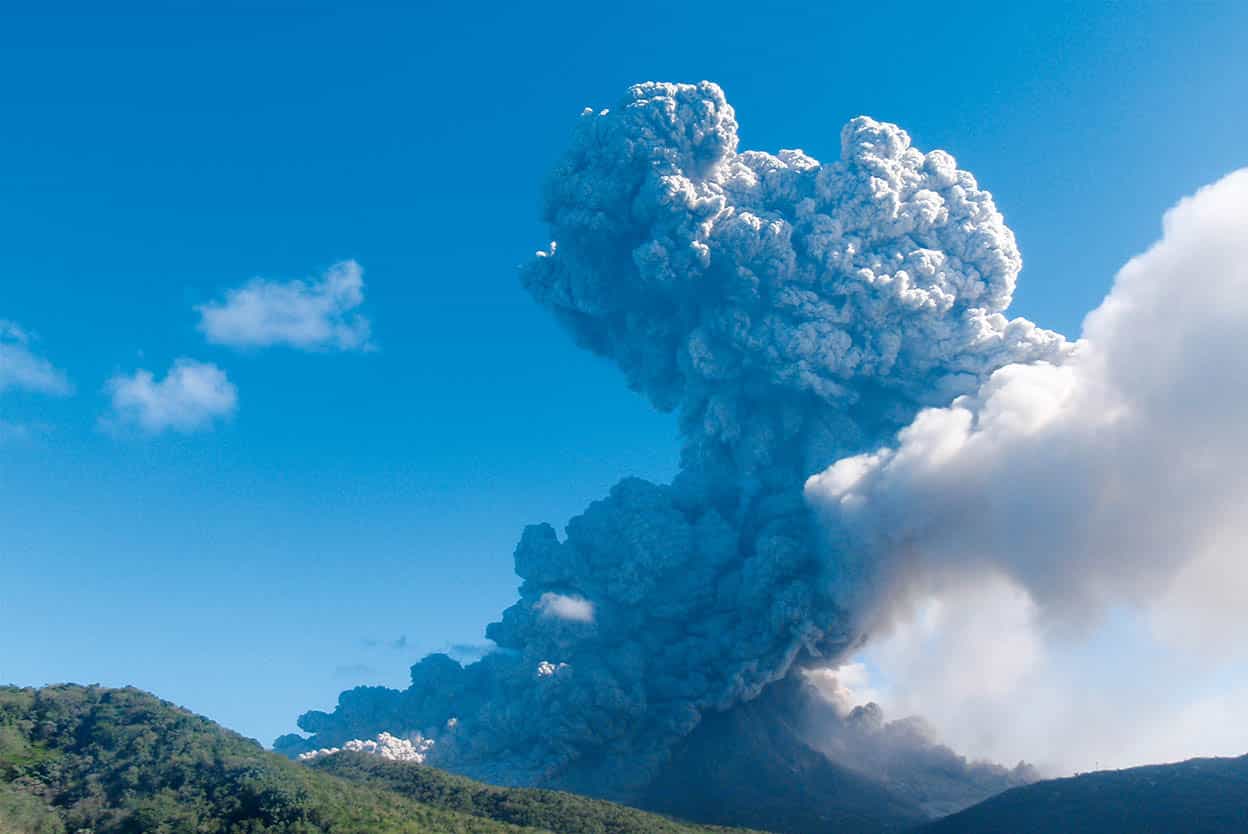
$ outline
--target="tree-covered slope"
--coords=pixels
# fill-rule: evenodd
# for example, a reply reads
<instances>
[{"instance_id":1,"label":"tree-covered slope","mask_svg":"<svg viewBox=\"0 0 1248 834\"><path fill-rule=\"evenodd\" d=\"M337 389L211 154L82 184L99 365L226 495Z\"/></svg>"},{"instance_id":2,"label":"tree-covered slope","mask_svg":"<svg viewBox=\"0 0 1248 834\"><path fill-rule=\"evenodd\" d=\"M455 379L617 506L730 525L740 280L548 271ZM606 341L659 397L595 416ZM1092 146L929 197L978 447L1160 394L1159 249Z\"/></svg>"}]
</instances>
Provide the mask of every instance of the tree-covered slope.
<instances>
[{"instance_id":1,"label":"tree-covered slope","mask_svg":"<svg viewBox=\"0 0 1248 834\"><path fill-rule=\"evenodd\" d=\"M1194 759L1176 764L1147 766L1044 781L1006 791L979 804L918 829L917 834L1053 834L1234 834L1248 833L1248 756L1231 759Z\"/></svg>"},{"instance_id":2,"label":"tree-covered slope","mask_svg":"<svg viewBox=\"0 0 1248 834\"><path fill-rule=\"evenodd\" d=\"M636 814L634 828L595 828L611 817L609 805L561 795L549 809L527 792L513 799L501 788L495 803L464 804L455 794L488 791L484 786L446 776L457 790L407 797L354 775L350 780L287 760L220 726L137 690L65 685L36 690L0 687L0 834L383 834L534 834L538 832L649 832L697 834L708 829L677 825L661 818ZM548 819L553 827L508 821ZM497 808L506 812L501 820L489 817ZM597 822L579 823L581 812ZM624 818L634 819L634 812L621 809Z\"/></svg>"},{"instance_id":3,"label":"tree-covered slope","mask_svg":"<svg viewBox=\"0 0 1248 834\"><path fill-rule=\"evenodd\" d=\"M547 829L564 834L686 834L735 831L744 834L743 830L690 825L621 805L561 791L527 788L502 788L485 784L417 763L389 761L365 754L345 752L315 760L314 768L357 783L383 787L422 803L519 825Z\"/></svg>"}]
</instances>

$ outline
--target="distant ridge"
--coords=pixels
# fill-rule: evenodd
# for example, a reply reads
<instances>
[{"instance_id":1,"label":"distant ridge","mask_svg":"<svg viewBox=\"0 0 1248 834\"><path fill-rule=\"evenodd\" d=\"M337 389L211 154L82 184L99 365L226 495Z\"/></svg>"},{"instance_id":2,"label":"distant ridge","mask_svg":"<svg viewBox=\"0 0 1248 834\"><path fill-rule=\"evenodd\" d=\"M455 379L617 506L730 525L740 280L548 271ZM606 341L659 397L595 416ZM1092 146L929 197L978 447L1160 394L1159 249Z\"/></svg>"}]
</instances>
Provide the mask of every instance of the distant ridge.
<instances>
[{"instance_id":1,"label":"distant ridge","mask_svg":"<svg viewBox=\"0 0 1248 834\"><path fill-rule=\"evenodd\" d=\"M1102 771L1036 783L1006 791L960 812L918 828L914 834L1122 834L1243 834L1248 831L1248 756L1236 758L1198 758L1175 764L1145 766L1113 771Z\"/></svg>"}]
</instances>

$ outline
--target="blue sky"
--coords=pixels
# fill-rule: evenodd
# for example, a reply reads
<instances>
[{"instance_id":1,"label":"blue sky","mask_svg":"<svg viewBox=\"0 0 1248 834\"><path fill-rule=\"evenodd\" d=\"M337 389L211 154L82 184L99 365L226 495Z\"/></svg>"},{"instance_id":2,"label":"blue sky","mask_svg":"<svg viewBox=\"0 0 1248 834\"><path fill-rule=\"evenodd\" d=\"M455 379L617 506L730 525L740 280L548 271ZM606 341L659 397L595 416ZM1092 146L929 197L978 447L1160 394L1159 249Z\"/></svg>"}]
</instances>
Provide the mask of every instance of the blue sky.
<instances>
[{"instance_id":1,"label":"blue sky","mask_svg":"<svg viewBox=\"0 0 1248 834\"><path fill-rule=\"evenodd\" d=\"M663 480L675 469L674 426L625 389L615 369L579 350L521 290L515 268L548 240L538 217L539 189L583 106L611 106L632 81L714 79L736 107L748 148L801 147L821 160L837 156L840 125L860 112L902 124L922 149L947 148L993 192L1026 259L1014 312L1070 334L1108 288L1118 264L1157 237L1161 212L1181 196L1248 162L1248 61L1242 54L1248 11L1242 4L1021 5L701 4L551 5L540 12L514 7L179 3L101 14L88 8L0 12L0 75L5 117L0 136L0 317L28 333L26 347L60 371L73 392L0 391L0 447L0 679L27 685L67 680L143 686L268 742L306 708L329 706L340 690L358 683L402 684L408 665L427 651L480 642L483 627L515 598L510 553L525 523L565 521L627 473ZM255 279L312 281L348 258L361 264L372 350L216 345L199 328L198 308ZM160 378L180 356L220 367L237 393L230 415L199 431L147 431L111 413L109 382L147 368Z\"/></svg>"}]
</instances>

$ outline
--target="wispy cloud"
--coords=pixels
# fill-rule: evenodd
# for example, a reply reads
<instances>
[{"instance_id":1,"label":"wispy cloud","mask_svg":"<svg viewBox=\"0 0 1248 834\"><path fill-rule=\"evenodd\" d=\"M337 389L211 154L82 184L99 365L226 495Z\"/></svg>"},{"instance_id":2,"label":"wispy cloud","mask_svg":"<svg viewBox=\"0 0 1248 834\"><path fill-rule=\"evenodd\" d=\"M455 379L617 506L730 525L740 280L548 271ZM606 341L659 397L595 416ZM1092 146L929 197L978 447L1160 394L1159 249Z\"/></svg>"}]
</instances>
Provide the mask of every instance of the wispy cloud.
<instances>
[{"instance_id":1,"label":"wispy cloud","mask_svg":"<svg viewBox=\"0 0 1248 834\"><path fill-rule=\"evenodd\" d=\"M51 427L45 423L21 423L0 419L0 445L11 443L20 444L31 442L51 434Z\"/></svg>"},{"instance_id":2,"label":"wispy cloud","mask_svg":"<svg viewBox=\"0 0 1248 834\"><path fill-rule=\"evenodd\" d=\"M370 349L370 321L358 311L364 300L363 270L357 262L349 260L333 265L319 280L279 282L256 278L241 287L227 291L224 299L195 307L200 316L199 329L210 342L237 348L255 348L282 345L309 351L337 350L350 351Z\"/></svg>"},{"instance_id":3,"label":"wispy cloud","mask_svg":"<svg viewBox=\"0 0 1248 834\"><path fill-rule=\"evenodd\" d=\"M377 675L377 670L373 667L369 665L361 663L352 663L348 664L340 664L335 667L334 672L334 677L357 679L372 677Z\"/></svg>"},{"instance_id":4,"label":"wispy cloud","mask_svg":"<svg viewBox=\"0 0 1248 834\"><path fill-rule=\"evenodd\" d=\"M450 644L443 652L460 662L465 664L475 662L487 655L497 650L497 646L491 642L489 643L460 643Z\"/></svg>"},{"instance_id":5,"label":"wispy cloud","mask_svg":"<svg viewBox=\"0 0 1248 834\"><path fill-rule=\"evenodd\" d=\"M157 380L151 371L140 369L130 376L116 375L107 384L112 403L112 414L104 421L110 425L129 424L153 434L169 430L186 433L210 428L215 421L231 416L237 410L237 390L224 371L215 365L185 358L176 360L163 379Z\"/></svg>"},{"instance_id":6,"label":"wispy cloud","mask_svg":"<svg viewBox=\"0 0 1248 834\"><path fill-rule=\"evenodd\" d=\"M24 390L53 395L66 395L72 392L72 387L64 373L53 366L50 362L31 351L31 339L28 333L12 322L0 320L0 393L12 389Z\"/></svg>"}]
</instances>

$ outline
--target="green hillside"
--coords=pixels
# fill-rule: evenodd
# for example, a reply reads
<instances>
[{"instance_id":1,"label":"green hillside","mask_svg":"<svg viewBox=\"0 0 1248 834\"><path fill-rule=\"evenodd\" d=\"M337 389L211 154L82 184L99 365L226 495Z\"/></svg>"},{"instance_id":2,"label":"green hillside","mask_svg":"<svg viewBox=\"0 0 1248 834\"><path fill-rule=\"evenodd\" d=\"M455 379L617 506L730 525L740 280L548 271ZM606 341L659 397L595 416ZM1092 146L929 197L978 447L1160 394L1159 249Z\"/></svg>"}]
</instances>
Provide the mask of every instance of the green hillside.
<instances>
[{"instance_id":1,"label":"green hillside","mask_svg":"<svg viewBox=\"0 0 1248 834\"><path fill-rule=\"evenodd\" d=\"M1053 834L1241 834L1248 831L1248 756L1231 759L1194 759L1176 764L1146 766L1114 771L1104 771L1045 781L1006 791L979 804L918 829L915 834Z\"/></svg>"},{"instance_id":2,"label":"green hillside","mask_svg":"<svg viewBox=\"0 0 1248 834\"><path fill-rule=\"evenodd\" d=\"M415 780L427 788L413 790L411 774L396 779L383 768L372 778L369 765L350 758L339 764L331 759L313 769L264 750L257 743L138 690L65 685L35 690L0 686L0 834L496 834L600 832L614 834L706 834L714 829L681 825L662 818L566 794L492 788L422 767ZM347 779L331 773L340 768Z\"/></svg>"},{"instance_id":3,"label":"green hillside","mask_svg":"<svg viewBox=\"0 0 1248 834\"><path fill-rule=\"evenodd\" d=\"M693 826L617 804L560 791L491 786L420 764L388 761L362 753L341 753L316 760L312 767L353 782L381 787L422 803L523 826L555 831L561 834L692 834L696 832L745 832L741 829Z\"/></svg>"}]
</instances>

